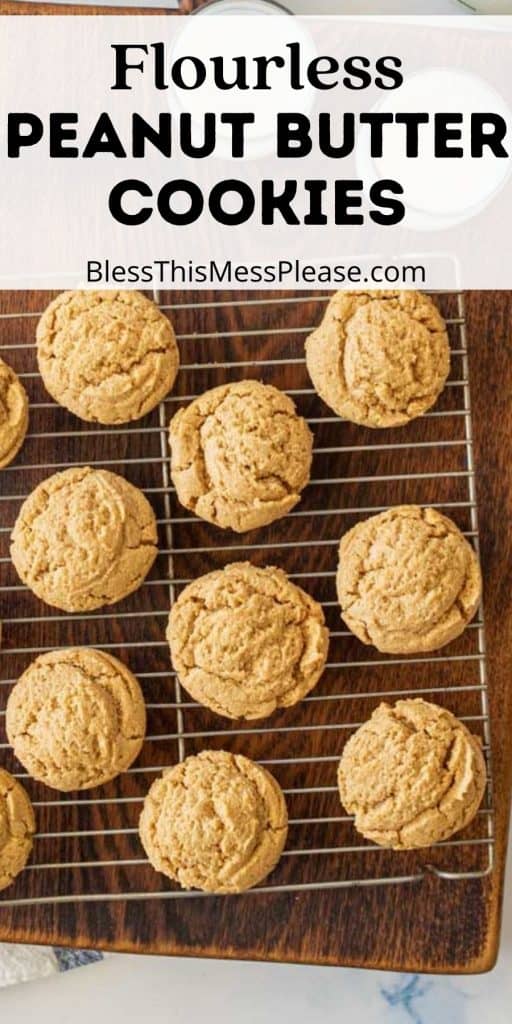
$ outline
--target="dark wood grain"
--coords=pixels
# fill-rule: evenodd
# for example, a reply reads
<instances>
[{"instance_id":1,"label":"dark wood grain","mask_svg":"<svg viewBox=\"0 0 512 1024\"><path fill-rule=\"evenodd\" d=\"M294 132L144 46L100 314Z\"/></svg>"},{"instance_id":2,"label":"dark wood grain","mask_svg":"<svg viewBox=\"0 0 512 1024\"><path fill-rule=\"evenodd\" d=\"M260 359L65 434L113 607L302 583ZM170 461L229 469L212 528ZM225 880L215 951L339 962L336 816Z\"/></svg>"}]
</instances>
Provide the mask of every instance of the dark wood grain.
<instances>
[{"instance_id":1,"label":"dark wood grain","mask_svg":"<svg viewBox=\"0 0 512 1024\"><path fill-rule=\"evenodd\" d=\"M61 4L43 3L26 3L21 0L0 0L0 15L30 15L34 16L53 15L84 15L88 16L101 15L108 15L115 16L119 15L134 16L142 14L144 15L187 14L195 7L200 6L201 0L197 3L192 0L181 0L180 9L168 9L163 6L152 8L145 8L129 7L125 8L102 5Z\"/></svg>"},{"instance_id":2,"label":"dark wood grain","mask_svg":"<svg viewBox=\"0 0 512 1024\"><path fill-rule=\"evenodd\" d=\"M429 876L415 885L219 898L4 907L0 896L0 939L85 945L124 950L432 971L483 971L493 966L497 948L510 784L511 693L509 688L512 623L509 571L512 556L510 439L512 428L512 293L474 292L466 296L484 573L494 758L497 848L497 868L489 878L451 883ZM136 672L169 672L169 661L163 638L169 595L165 584L146 587L109 612L112 618L69 622L20 590L14 598L0 593L0 619L4 620L0 678L15 678L32 657L17 648L110 642ZM172 510L182 521L174 527L174 578L185 579L244 555L240 543L268 544L271 548L249 552L255 562L277 561L289 571L309 573L304 585L320 599L333 599L333 581L317 575L335 565L335 547L315 547L315 539L334 540L361 515L289 518L241 539L214 529L179 511L172 496ZM302 351L303 327L317 322L322 307L316 303L237 306L241 293L166 293L174 304L225 300L223 307L175 310L177 333L191 336L182 346L185 363L230 359L298 357ZM369 477L368 482L311 485L300 507L312 511L411 501L450 502L465 496L465 478L453 477L378 483L373 475L464 470L464 448L431 448L397 452L317 454L313 474L316 479ZM50 464L101 460L147 490L161 482L160 437L135 430L113 437L101 430L87 436L89 428L56 407L32 412L32 432L44 430L56 437L28 440L13 470L1 473L0 494L23 495L50 471ZM462 689L478 678L475 663L465 661L423 665L384 665L326 671L317 693L353 692L349 700L321 701L278 713L265 725L277 728L361 721L378 701L356 695L379 690L439 686L460 688L435 698L460 714L479 714L478 697ZM207 742L263 759L339 754L346 736L343 731L275 732L257 738L244 728L194 708L186 711L186 731L212 733ZM97 798L142 797L154 775L144 772L124 777L66 808L38 807L40 832L136 826L140 804L98 804ZM134 868L26 871L9 893L19 898L74 892L166 891L168 885L145 866ZM419 869L426 855L383 852L285 859L278 868L278 880L287 882L370 877ZM462 418L423 419L384 435L341 423L316 425L316 447L343 446L463 437ZM141 857L137 836L38 839L34 856L37 862ZM303 365L232 371L181 371L175 392L179 397L234 377L259 376L291 389L308 386ZM291 845L304 848L358 842L350 825L294 827ZM336 766L325 764L276 766L275 773L285 787L332 784ZM455 870L480 868L486 859L481 847L429 850L427 861ZM315 797L291 796L293 817L339 813L335 792ZM176 740L147 742L140 760L141 768L172 763L178 756ZM0 293L1 312L41 310L50 293ZM32 341L36 319L0 320L0 345ZM376 657L353 638L332 641L331 659L342 661ZM148 702L173 701L173 681L166 676L144 679ZM149 714L150 734L176 733L176 712L172 709ZM11 361L20 371L35 369L34 350L13 350ZM261 338L237 333L259 328L297 327L297 333ZM315 418L326 411L318 398L299 396L300 411ZM469 631L448 649L455 655L474 651L474 634ZM439 409L460 408L460 389L450 388L440 398ZM0 503L0 526L9 526L18 501ZM29 782L30 795L39 802L53 797L44 787ZM32 401L45 400L38 378L27 381ZM150 578L166 580L167 562L162 554ZM452 514L463 529L469 528L467 510L456 508ZM144 620L126 619L122 612L154 609ZM1 763L19 771L10 751L0 750ZM205 739L187 739L187 754L207 745ZM165 513L162 494L149 494L160 517ZM310 539L308 548L283 548L282 542ZM13 569L2 564L2 582L16 583ZM59 430L78 430L78 437L59 441ZM455 313L452 300L441 299L446 314ZM36 624L5 621L36 615ZM7 552L7 533L0 534L0 554ZM0 710L5 706L8 687L0 687ZM330 609L329 625L340 628L335 610ZM198 555L187 551L198 546L216 549ZM218 332L218 338L193 338L195 334ZM158 425L157 412L140 425ZM454 360L452 377L460 376L460 364ZM147 460L141 467L132 462L142 456ZM167 416L180 403L170 401ZM22 468L42 462L41 470ZM142 639L144 648L129 646Z\"/></svg>"}]
</instances>

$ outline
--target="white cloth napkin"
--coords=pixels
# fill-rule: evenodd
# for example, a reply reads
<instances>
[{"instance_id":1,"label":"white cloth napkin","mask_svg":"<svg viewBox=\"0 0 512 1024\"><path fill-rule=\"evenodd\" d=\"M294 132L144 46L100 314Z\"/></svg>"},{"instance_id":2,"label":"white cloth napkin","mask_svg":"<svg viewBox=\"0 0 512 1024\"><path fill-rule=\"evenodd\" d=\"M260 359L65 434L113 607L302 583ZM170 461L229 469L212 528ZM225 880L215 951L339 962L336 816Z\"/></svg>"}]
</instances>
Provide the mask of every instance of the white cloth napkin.
<instances>
[{"instance_id":1,"label":"white cloth napkin","mask_svg":"<svg viewBox=\"0 0 512 1024\"><path fill-rule=\"evenodd\" d=\"M91 951L12 944L0 944L0 989L15 984L45 977L79 967L84 966L103 959L103 954Z\"/></svg>"}]
</instances>

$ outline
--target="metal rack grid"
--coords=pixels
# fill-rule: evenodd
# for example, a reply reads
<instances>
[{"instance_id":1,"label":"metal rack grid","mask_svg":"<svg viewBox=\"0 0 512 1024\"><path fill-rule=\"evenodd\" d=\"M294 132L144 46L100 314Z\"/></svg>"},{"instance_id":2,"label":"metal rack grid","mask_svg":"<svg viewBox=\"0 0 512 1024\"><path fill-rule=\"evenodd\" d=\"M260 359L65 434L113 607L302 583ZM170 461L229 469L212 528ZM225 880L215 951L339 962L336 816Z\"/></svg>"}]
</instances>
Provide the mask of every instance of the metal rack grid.
<instances>
[{"instance_id":1,"label":"metal rack grid","mask_svg":"<svg viewBox=\"0 0 512 1024\"><path fill-rule=\"evenodd\" d=\"M13 888L0 895L0 906L83 901L208 897L204 894L173 889L149 868L137 840L137 819L144 794L155 774L184 756L219 741L227 749L242 749L236 743L252 743L249 753L279 776L290 807L290 836L281 864L267 882L251 891L260 893L418 882L430 871L447 880L484 877L493 866L493 824L485 640L482 609L461 640L430 657L377 658L340 627L334 588L336 546L350 516L362 518L398 502L373 499L374 487L400 488L400 501L421 501L413 488L427 482L436 487L447 481L459 489L446 500L425 502L466 518L464 532L479 549L464 293L437 293L452 304L451 314L446 317L451 337L452 369L445 393L449 398L446 409L441 402L422 419L429 420L429 440L389 440L389 430L361 444L361 427L350 445L342 443L348 427L316 398L305 372L301 343L313 324L300 322L300 308L322 311L328 295L234 299L228 295L218 302L164 303L156 291L153 296L167 315L200 316L235 307L239 318L251 312L260 324L267 309L280 302L285 325L292 307L299 315L299 324L273 329L251 325L232 331L178 331L182 360L179 391L166 398L149 422L113 428L83 426L64 411L64 428L51 429L48 417L56 405L46 398L35 369L21 369L20 377L37 392L30 408L43 429L31 429L28 441L42 442L45 450L63 437L80 448L75 461L20 460L2 472L0 508L0 550L3 641L0 656L0 760L29 787L37 815L50 814L53 825L37 832L34 858ZM121 779L142 784L136 796L123 788L61 797L28 779L10 753L4 732L5 699L20 670L39 653L64 643L33 644L27 639L33 629L99 629L99 637L89 644L112 650L129 661L147 648L148 638L129 639L131 629L155 620L161 637L175 593L199 572L182 573L176 563L201 558L201 572L244 556L251 559L261 556L266 564L277 563L309 590L316 584L331 628L331 645L327 673L334 671L341 682L319 687L285 718L241 725L202 712L183 692L168 664L167 644L163 638L148 641L161 660L158 671L135 670L146 692L148 712L154 722L170 713L175 716L172 731L148 730L144 763L137 762ZM169 417L179 404L195 396L194 378L200 370L214 375L208 386L241 376L255 375L278 384L280 372L299 374L298 387L286 387L317 434L312 481L307 491L317 498L291 511L282 536L247 541L209 528L177 506L170 480L166 436ZM361 840L337 801L335 771L343 740L370 714L374 700L423 695L452 707L482 738L488 766L488 793L473 826L433 849L409 855L391 853ZM65 466L88 463L121 472L143 487L157 508L161 547L155 570L142 588L143 608L128 598L119 613L114 607L86 615L60 615L38 603L14 577L6 546L17 508L28 492L23 485L25 472L40 472L39 480ZM406 468L409 453L427 455L433 449L457 460L444 470L411 472ZM313 575L284 562L312 543L329 564ZM0 354L19 370L16 357L33 359L33 340L18 341L16 329L0 346ZM30 875L71 877L70 892L58 882L27 895L23 885ZM326 744L335 737L335 750L294 753L292 742L320 734ZM329 505L329 496L347 486L364 489L363 503ZM119 457L118 448L136 436L154 447L142 458ZM220 362L189 356L190 348L223 344L223 357ZM463 662L464 680L453 686L449 675L424 684L417 673L459 670ZM112 439L112 456L90 459L89 438ZM113 869L117 882L110 890L94 882L95 869ZM371 457L392 459L392 472L372 473L365 466ZM362 472L340 476L339 459L363 459ZM332 537L299 535L310 522L319 533L331 522L341 525ZM14 328L24 319L34 325L39 313L0 314ZM45 860L45 841L58 840L64 851L61 859ZM317 478L315 469L324 457L332 470ZM107 852L87 857L91 839ZM312 845L294 838L306 828L313 837ZM234 358L230 348L242 345L247 358ZM331 440L326 447L317 440L327 426ZM89 826L86 810L104 815ZM132 477L142 467L150 473L141 481ZM355 685L344 689L344 677L353 675ZM288 744L276 757L271 744ZM185 544L177 545L176 532L183 529ZM122 639L109 635L121 623ZM202 543L190 543L197 527ZM336 655L337 644L348 645L349 650ZM391 667L394 680L380 683ZM129 841L131 855L116 844ZM307 878L296 867L308 863ZM323 708L325 721L314 717ZM399 682L407 671L406 686Z\"/></svg>"}]
</instances>

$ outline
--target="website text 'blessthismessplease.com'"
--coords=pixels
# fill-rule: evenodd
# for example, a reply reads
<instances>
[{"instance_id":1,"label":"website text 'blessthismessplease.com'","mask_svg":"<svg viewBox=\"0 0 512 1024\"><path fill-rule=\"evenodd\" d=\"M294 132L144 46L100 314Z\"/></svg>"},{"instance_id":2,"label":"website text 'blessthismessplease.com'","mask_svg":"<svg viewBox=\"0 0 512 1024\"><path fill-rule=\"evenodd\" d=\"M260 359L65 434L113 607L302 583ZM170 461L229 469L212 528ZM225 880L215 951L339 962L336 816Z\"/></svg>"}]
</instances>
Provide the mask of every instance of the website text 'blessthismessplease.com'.
<instances>
[{"instance_id":1,"label":"website text 'blessthismessplease.com'","mask_svg":"<svg viewBox=\"0 0 512 1024\"><path fill-rule=\"evenodd\" d=\"M419 264L358 264L354 263L338 264L307 263L298 259L282 259L264 264L247 264L228 260L199 263L190 260L185 263L172 259L157 259L145 264L126 264L108 259L88 259L85 278L88 285L141 284L165 287L196 286L226 287L254 285L283 285L289 287L350 284L423 286L428 284L426 266Z\"/></svg>"}]
</instances>

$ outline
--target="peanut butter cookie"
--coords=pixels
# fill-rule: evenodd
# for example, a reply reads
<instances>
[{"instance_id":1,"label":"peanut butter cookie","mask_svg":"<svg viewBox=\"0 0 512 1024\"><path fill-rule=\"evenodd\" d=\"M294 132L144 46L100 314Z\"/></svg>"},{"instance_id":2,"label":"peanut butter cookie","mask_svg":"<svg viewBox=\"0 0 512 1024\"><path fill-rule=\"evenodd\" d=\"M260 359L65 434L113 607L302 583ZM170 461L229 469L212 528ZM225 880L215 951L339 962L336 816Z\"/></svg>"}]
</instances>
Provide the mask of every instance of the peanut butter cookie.
<instances>
[{"instance_id":1,"label":"peanut butter cookie","mask_svg":"<svg viewBox=\"0 0 512 1024\"><path fill-rule=\"evenodd\" d=\"M136 291L67 291L51 302L39 321L36 334L39 369L48 392L57 402L82 419L107 424L116 424L138 419L154 408L172 388L178 371L179 355L174 331L170 322L152 301Z\"/></svg>"},{"instance_id":2,"label":"peanut butter cookie","mask_svg":"<svg viewBox=\"0 0 512 1024\"><path fill-rule=\"evenodd\" d=\"M34 778L53 788L63 791L88 789L105 783L127 769L140 753L145 733L146 719L143 695L136 679L126 666L109 654L98 650L82 648L69 648L43 654L30 664L13 688L8 699L6 715L6 731L18 760Z\"/></svg>"},{"instance_id":3,"label":"peanut butter cookie","mask_svg":"<svg viewBox=\"0 0 512 1024\"><path fill-rule=\"evenodd\" d=\"M287 809L281 788L270 773L245 757L221 751L204 751L176 765L153 783L146 797L140 820L140 836L147 855L154 868L176 881L184 888L197 888L207 892L226 893L243 891L261 882L277 864L285 844L287 833Z\"/></svg>"},{"instance_id":4,"label":"peanut butter cookie","mask_svg":"<svg viewBox=\"0 0 512 1024\"><path fill-rule=\"evenodd\" d=\"M486 768L479 740L449 711L420 699L398 700L393 707L385 703L378 706L368 721L356 731L346 743L338 770L338 781L341 800L348 813L355 815L355 826L360 833L377 844L399 849L424 847L448 838L468 825L477 813L486 786Z\"/></svg>"},{"instance_id":5,"label":"peanut butter cookie","mask_svg":"<svg viewBox=\"0 0 512 1024\"><path fill-rule=\"evenodd\" d=\"M17 375L10 366L0 359L0 469L12 462L22 445L27 432L29 415L27 395Z\"/></svg>"},{"instance_id":6,"label":"peanut butter cookie","mask_svg":"<svg viewBox=\"0 0 512 1024\"><path fill-rule=\"evenodd\" d=\"M0 769L0 890L5 889L25 867L31 852L35 827L35 820L31 802L23 786L5 770Z\"/></svg>"},{"instance_id":7,"label":"peanut butter cookie","mask_svg":"<svg viewBox=\"0 0 512 1024\"><path fill-rule=\"evenodd\" d=\"M372 644L384 653L402 653L427 652L442 647L461 634L477 610L481 595L481 576L477 556L454 522L434 509L405 504L395 507L359 523L345 534L340 542L337 587L344 622L363 643Z\"/></svg>"},{"instance_id":8,"label":"peanut butter cookie","mask_svg":"<svg viewBox=\"0 0 512 1024\"><path fill-rule=\"evenodd\" d=\"M306 362L311 380L320 397L339 415L353 422L374 428L399 426L422 414L434 404L443 388L449 372L450 356L446 325L433 301L422 293L411 291L338 291L329 301L321 325L306 339Z\"/></svg>"},{"instance_id":9,"label":"peanut butter cookie","mask_svg":"<svg viewBox=\"0 0 512 1024\"><path fill-rule=\"evenodd\" d=\"M215 387L176 413L170 424L171 474L180 502L200 517L221 527L243 532L265 525L283 516L299 502L301 492L308 482L312 457L312 435L304 419L300 418L290 398L274 387L251 380Z\"/></svg>"},{"instance_id":10,"label":"peanut butter cookie","mask_svg":"<svg viewBox=\"0 0 512 1024\"><path fill-rule=\"evenodd\" d=\"M58 473L40 483L22 505L12 533L11 556L15 567L23 582L40 598L48 604L70 612L85 611L118 601L138 588L151 568L157 553L157 529L153 510L141 491L116 474L81 466Z\"/></svg>"},{"instance_id":11,"label":"peanut butter cookie","mask_svg":"<svg viewBox=\"0 0 512 1024\"><path fill-rule=\"evenodd\" d=\"M328 634L321 606L301 589L290 582L284 572L274 567L258 568L248 563L234 563L199 578L185 588L171 609L167 634L173 661L181 682L193 698L216 712L229 718L257 719L269 715L277 708L290 706L298 702L314 687L322 672L327 658Z\"/></svg>"}]
</instances>

